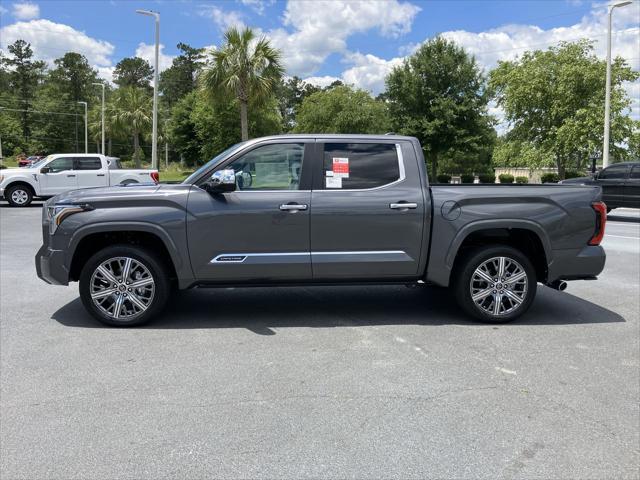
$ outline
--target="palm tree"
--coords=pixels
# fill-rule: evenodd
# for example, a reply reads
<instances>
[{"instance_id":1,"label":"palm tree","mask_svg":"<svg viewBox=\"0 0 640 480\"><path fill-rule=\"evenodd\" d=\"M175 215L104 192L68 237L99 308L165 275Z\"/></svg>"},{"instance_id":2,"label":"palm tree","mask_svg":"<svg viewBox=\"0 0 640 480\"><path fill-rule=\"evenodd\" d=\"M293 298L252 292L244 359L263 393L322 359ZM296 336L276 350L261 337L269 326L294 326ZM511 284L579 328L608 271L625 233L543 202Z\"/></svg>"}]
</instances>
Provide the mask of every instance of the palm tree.
<instances>
[{"instance_id":1,"label":"palm tree","mask_svg":"<svg viewBox=\"0 0 640 480\"><path fill-rule=\"evenodd\" d=\"M271 46L269 41L264 37L257 39L254 32L250 28L245 28L241 31L235 28L230 28L224 35L224 45L219 49L212 52L211 60L201 75L202 86L205 91L214 96L233 95L238 101L240 105L241 136L243 141L248 140L248 121L247 114L249 101L259 103L271 95L284 73L284 69L281 63L281 52Z\"/></svg>"},{"instance_id":2,"label":"palm tree","mask_svg":"<svg viewBox=\"0 0 640 480\"><path fill-rule=\"evenodd\" d=\"M113 127L121 132L125 132L132 135L134 148L134 152L133 157L135 161L136 168L140 168L140 160L143 154L140 148L140 135L146 133L152 125L152 100L150 96L143 88L132 86L118 88L114 95L113 101L109 106L108 118Z\"/></svg>"}]
</instances>

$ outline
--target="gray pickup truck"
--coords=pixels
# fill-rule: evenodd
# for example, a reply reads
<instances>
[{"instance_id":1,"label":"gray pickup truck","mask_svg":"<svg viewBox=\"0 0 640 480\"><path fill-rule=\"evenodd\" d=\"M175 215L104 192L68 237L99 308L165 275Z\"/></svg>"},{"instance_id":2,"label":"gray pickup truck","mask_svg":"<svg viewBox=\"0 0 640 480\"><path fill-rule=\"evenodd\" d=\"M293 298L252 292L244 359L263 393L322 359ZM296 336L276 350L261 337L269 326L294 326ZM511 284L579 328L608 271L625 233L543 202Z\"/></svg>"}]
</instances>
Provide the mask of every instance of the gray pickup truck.
<instances>
[{"instance_id":1,"label":"gray pickup truck","mask_svg":"<svg viewBox=\"0 0 640 480\"><path fill-rule=\"evenodd\" d=\"M429 185L421 146L416 138L386 135L287 135L255 139L230 147L178 185L139 185L75 190L49 199L43 209L42 221L44 244L36 255L37 275L48 283L65 285L77 280L84 307L99 320L113 326L138 325L162 311L173 288L286 285L369 284L429 284L452 288L463 311L483 321L506 322L526 312L535 297L538 282L562 290L566 280L595 279L605 265L605 252L599 244L604 234L606 212L599 187L564 185Z\"/></svg>"}]
</instances>

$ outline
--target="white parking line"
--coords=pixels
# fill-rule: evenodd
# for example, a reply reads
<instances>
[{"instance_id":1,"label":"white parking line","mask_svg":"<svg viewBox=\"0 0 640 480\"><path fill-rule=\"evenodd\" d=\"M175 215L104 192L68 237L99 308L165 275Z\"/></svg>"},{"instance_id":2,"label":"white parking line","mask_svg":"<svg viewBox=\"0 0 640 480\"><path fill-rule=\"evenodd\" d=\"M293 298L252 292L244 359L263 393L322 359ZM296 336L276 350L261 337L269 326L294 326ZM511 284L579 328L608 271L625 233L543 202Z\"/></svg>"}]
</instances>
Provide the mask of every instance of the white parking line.
<instances>
[{"instance_id":1,"label":"white parking line","mask_svg":"<svg viewBox=\"0 0 640 480\"><path fill-rule=\"evenodd\" d=\"M640 240L640 237L621 236L617 235L613 235L605 234L605 239L608 238L612 238L610 237L616 238L633 239Z\"/></svg>"}]
</instances>

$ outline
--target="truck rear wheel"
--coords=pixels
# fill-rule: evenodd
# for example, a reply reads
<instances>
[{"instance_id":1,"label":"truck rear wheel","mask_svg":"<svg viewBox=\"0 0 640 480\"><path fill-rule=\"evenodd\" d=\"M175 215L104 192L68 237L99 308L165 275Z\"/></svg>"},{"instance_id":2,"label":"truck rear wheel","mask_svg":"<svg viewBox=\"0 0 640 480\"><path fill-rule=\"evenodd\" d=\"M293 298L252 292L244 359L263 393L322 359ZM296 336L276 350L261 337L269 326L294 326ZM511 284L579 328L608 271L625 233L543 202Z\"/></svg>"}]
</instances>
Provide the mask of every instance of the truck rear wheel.
<instances>
[{"instance_id":1,"label":"truck rear wheel","mask_svg":"<svg viewBox=\"0 0 640 480\"><path fill-rule=\"evenodd\" d=\"M110 326L126 327L139 325L146 322L161 311L165 305L170 293L170 283L169 276L163 263L147 250L129 245L116 245L105 248L93 255L84 266L81 272L79 289L82 302L86 309L99 321Z\"/></svg>"},{"instance_id":2,"label":"truck rear wheel","mask_svg":"<svg viewBox=\"0 0 640 480\"><path fill-rule=\"evenodd\" d=\"M11 186L7 189L5 193L5 197L9 204L14 207L25 207L31 204L33 199L33 193L30 188L21 184Z\"/></svg>"},{"instance_id":3,"label":"truck rear wheel","mask_svg":"<svg viewBox=\"0 0 640 480\"><path fill-rule=\"evenodd\" d=\"M466 253L457 269L454 289L458 303L466 313L482 321L494 323L504 323L515 319L527 311L535 297L537 284L535 270L529 259L516 249L506 246L497 245L476 248Z\"/></svg>"}]
</instances>

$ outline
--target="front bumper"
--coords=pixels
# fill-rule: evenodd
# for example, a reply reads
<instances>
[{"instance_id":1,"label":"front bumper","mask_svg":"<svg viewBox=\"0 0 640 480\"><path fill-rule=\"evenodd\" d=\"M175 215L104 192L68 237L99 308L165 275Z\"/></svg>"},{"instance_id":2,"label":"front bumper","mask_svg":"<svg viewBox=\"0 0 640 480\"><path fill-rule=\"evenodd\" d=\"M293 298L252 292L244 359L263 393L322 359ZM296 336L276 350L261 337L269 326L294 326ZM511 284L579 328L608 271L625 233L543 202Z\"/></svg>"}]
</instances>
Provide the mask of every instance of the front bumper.
<instances>
[{"instance_id":1,"label":"front bumper","mask_svg":"<svg viewBox=\"0 0 640 480\"><path fill-rule=\"evenodd\" d=\"M61 250L55 250L43 245L36 254L35 261L37 274L39 278L50 284L57 285L68 285L69 281L69 273L65 265L65 252Z\"/></svg>"},{"instance_id":2,"label":"front bumper","mask_svg":"<svg viewBox=\"0 0 640 480\"><path fill-rule=\"evenodd\" d=\"M554 251L554 258L549 266L547 282L552 282L558 280L568 280L593 279L603 271L606 259L605 250L600 246L586 246L579 250L558 250Z\"/></svg>"}]
</instances>

